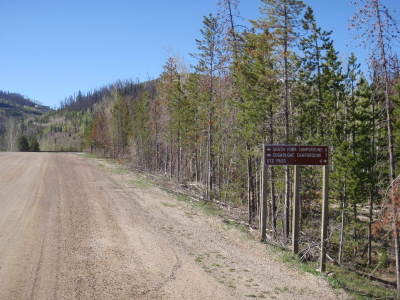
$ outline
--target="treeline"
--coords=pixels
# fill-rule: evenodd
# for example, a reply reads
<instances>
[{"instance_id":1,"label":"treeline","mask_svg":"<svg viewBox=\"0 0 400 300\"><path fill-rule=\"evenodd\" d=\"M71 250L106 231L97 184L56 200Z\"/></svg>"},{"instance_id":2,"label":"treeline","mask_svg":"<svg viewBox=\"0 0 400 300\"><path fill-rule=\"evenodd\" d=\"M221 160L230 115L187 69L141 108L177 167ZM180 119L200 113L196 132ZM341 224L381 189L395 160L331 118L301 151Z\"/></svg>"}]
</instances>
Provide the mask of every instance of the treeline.
<instances>
[{"instance_id":1,"label":"treeline","mask_svg":"<svg viewBox=\"0 0 400 300\"><path fill-rule=\"evenodd\" d=\"M399 65L395 51L390 48L396 39L395 22L381 1L365 0L351 23L357 32L368 31L365 42L375 46L364 74L355 53L343 61L335 47L332 32L321 28L315 18L313 10L301 1L289 0L261 0L260 17L245 26L238 23L238 2L234 0L222 0L217 14L205 16L200 36L196 41L198 51L192 54L195 64L189 71L185 64L172 56L166 62L159 80L142 85L126 83L84 96L79 94L63 104L63 111L85 109L85 122L83 128L84 145L91 151L96 151L108 156L129 158L138 167L150 172L162 173L180 182L198 186L204 192L203 197L209 201L217 199L227 205L247 206L247 221L252 226L258 226L260 211L261 157L263 144L283 144L326 145L330 146L331 184L330 199L331 203L328 254L335 262L378 273L395 274L395 257L400 250L391 248L391 242L398 241L397 228L382 220L380 211L386 189L397 173L399 152L400 116L397 112L400 95ZM267 181L267 240L285 246L290 242L293 168L289 167L268 168ZM301 214L301 254L303 258L316 259L318 243L321 189L321 172L320 168L302 167ZM374 235L373 230L379 230L385 234Z\"/></svg>"},{"instance_id":2,"label":"treeline","mask_svg":"<svg viewBox=\"0 0 400 300\"><path fill-rule=\"evenodd\" d=\"M112 97L113 91L117 91L121 96L128 97L136 97L143 87L143 84L138 82L126 81L118 81L114 83L97 90L90 91L85 94L80 91L76 94L67 98L60 103L60 110L76 111L80 111L93 108L92 107L96 104L108 98ZM150 82L146 85L150 86Z\"/></svg>"},{"instance_id":3,"label":"treeline","mask_svg":"<svg viewBox=\"0 0 400 300\"><path fill-rule=\"evenodd\" d=\"M0 89L0 99L8 101L12 103L12 104L24 106L32 106L34 107L35 105L42 106L39 102L35 100L29 99L17 93L14 93L2 91Z\"/></svg>"}]
</instances>

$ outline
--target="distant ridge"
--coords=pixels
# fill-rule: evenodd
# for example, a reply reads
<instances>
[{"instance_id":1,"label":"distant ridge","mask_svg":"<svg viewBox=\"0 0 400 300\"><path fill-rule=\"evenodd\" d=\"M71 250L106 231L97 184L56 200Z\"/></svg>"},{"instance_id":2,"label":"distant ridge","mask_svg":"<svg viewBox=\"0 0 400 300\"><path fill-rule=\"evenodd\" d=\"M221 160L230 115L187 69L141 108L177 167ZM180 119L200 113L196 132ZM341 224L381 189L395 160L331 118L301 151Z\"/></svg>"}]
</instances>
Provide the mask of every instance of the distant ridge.
<instances>
[{"instance_id":1,"label":"distant ridge","mask_svg":"<svg viewBox=\"0 0 400 300\"><path fill-rule=\"evenodd\" d=\"M24 106L36 108L41 111L41 110L48 111L50 110L50 108L41 104L40 102L25 97L20 94L11 92L7 92L3 91L0 90L0 104L3 104L3 107L9 106L16 107L22 107Z\"/></svg>"},{"instance_id":2,"label":"distant ridge","mask_svg":"<svg viewBox=\"0 0 400 300\"><path fill-rule=\"evenodd\" d=\"M32 118L40 116L46 113L51 111L51 108L43 105L36 101L25 97L20 94L12 92L6 92L0 90L0 150L6 150L9 148L8 143L5 138L7 127L11 127L15 128L15 124L20 124L22 120L26 120Z\"/></svg>"}]
</instances>

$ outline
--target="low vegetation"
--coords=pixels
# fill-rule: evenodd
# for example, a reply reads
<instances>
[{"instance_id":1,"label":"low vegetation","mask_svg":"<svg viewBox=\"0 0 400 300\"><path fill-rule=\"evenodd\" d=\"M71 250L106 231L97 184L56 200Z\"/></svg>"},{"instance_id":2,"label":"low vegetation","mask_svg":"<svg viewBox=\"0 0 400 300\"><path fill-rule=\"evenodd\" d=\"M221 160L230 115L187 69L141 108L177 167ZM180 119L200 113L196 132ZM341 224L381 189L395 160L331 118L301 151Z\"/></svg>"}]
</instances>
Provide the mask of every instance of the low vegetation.
<instances>
[{"instance_id":1,"label":"low vegetation","mask_svg":"<svg viewBox=\"0 0 400 300\"><path fill-rule=\"evenodd\" d=\"M18 151L25 152L39 152L40 150L40 146L38 142L36 137L31 137L27 138L26 136L22 135L17 140L17 147Z\"/></svg>"}]
</instances>

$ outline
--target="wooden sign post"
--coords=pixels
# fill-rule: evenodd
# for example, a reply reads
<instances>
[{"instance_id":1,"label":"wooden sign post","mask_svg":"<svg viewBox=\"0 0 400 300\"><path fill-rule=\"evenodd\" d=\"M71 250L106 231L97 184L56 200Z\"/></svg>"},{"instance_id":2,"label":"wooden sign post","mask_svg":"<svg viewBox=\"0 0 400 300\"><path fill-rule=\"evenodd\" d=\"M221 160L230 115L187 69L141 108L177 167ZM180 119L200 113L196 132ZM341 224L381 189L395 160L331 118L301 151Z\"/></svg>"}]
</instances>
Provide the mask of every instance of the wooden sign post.
<instances>
[{"instance_id":1,"label":"wooden sign post","mask_svg":"<svg viewBox=\"0 0 400 300\"><path fill-rule=\"evenodd\" d=\"M299 196L300 188L299 183L300 185L300 167L296 165L294 168L294 185L293 190L294 188L293 199L293 203L292 208L293 206L292 219L292 253L297 254L299 250L299 244L300 222L299 218L300 206L300 200Z\"/></svg>"},{"instance_id":2,"label":"wooden sign post","mask_svg":"<svg viewBox=\"0 0 400 300\"><path fill-rule=\"evenodd\" d=\"M265 156L266 147L264 143L263 145L263 150L261 174L260 200L261 209L260 222L261 220L260 228L261 232L260 237L260 241L264 243L266 235L267 219L267 200L266 181L267 177L266 172Z\"/></svg>"},{"instance_id":3,"label":"wooden sign post","mask_svg":"<svg viewBox=\"0 0 400 300\"><path fill-rule=\"evenodd\" d=\"M329 166L325 165L323 168L323 182L322 205L322 213L321 236L321 244L320 267L320 271L325 273L326 269L326 254L327 236L328 220L329 222L328 215L328 211L329 203L328 199L329 181Z\"/></svg>"},{"instance_id":4,"label":"wooden sign post","mask_svg":"<svg viewBox=\"0 0 400 300\"><path fill-rule=\"evenodd\" d=\"M275 166L291 165L295 166L294 173L294 198L292 208L292 252L296 255L299 251L300 217L299 215L300 207L300 198L299 194L300 188L300 166L323 166L323 186L322 209L321 242L320 269L324 273L326 269L326 252L328 220L328 216L329 168L328 146L312 146L290 145L263 145L262 173L261 202L262 213L261 214L261 240L264 240L266 228L266 223L265 216L266 212L265 176L266 165Z\"/></svg>"}]
</instances>

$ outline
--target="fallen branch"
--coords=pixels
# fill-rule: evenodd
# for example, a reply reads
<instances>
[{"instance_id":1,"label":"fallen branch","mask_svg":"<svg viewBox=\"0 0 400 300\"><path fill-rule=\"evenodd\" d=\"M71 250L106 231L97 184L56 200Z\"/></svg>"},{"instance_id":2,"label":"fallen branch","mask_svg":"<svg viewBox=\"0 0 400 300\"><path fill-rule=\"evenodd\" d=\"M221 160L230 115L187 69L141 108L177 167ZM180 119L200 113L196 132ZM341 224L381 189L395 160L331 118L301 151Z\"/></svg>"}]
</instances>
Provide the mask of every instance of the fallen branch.
<instances>
[{"instance_id":1,"label":"fallen branch","mask_svg":"<svg viewBox=\"0 0 400 300\"><path fill-rule=\"evenodd\" d=\"M373 276L373 275L365 273L361 271L359 271L349 266L341 265L341 267L342 267L361 276L369 279L375 281L379 282L392 287L396 287L396 282L387 281L387 280Z\"/></svg>"}]
</instances>

